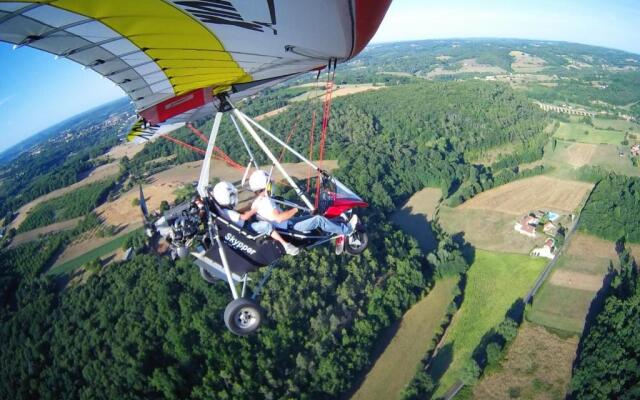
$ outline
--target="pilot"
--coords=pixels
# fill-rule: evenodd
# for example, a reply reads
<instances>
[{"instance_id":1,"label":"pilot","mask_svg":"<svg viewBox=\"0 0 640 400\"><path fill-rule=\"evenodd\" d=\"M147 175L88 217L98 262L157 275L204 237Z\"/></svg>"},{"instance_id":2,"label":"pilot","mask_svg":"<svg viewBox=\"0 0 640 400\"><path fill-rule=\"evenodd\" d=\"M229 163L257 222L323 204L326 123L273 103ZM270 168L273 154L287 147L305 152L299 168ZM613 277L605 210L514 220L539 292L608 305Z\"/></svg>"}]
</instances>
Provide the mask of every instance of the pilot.
<instances>
[{"instance_id":1,"label":"pilot","mask_svg":"<svg viewBox=\"0 0 640 400\"><path fill-rule=\"evenodd\" d=\"M318 229L331 234L341 235L342 237L351 235L355 230L358 220L357 215L354 214L348 224L334 222L321 215L294 217L299 210L295 207L285 211L281 211L276 203L269 197L270 179L269 174L262 170L256 170L251 175L249 181L250 190L254 192L257 197L252 203L251 210L256 213L259 219L270 222L275 227L281 229L287 229L292 228L297 231L304 232L308 232Z\"/></svg>"},{"instance_id":2,"label":"pilot","mask_svg":"<svg viewBox=\"0 0 640 400\"><path fill-rule=\"evenodd\" d=\"M239 227L243 227L246 222L256 214L256 210L249 210L243 213L240 213L234 210L237 204L238 195L237 190L231 183L225 181L221 181L214 186L213 191L213 196L215 200L221 207L222 212L227 219ZM253 231L259 234L269 235L272 238L280 243L284 248L287 254L296 256L299 252L299 248L284 240L280 234L274 230L272 224L266 221L251 222L249 226Z\"/></svg>"}]
</instances>

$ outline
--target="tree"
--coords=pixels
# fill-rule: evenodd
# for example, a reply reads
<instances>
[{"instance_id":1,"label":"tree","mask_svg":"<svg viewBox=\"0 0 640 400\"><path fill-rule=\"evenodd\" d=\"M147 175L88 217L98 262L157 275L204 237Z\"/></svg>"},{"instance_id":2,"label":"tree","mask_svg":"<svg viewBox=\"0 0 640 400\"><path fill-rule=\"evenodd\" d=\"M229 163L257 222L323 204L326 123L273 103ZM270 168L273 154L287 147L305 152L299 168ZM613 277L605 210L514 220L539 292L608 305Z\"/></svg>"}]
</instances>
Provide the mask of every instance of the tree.
<instances>
[{"instance_id":1,"label":"tree","mask_svg":"<svg viewBox=\"0 0 640 400\"><path fill-rule=\"evenodd\" d=\"M464 366L460 378L465 385L473 385L478 379L481 373L481 369L477 363L474 359L469 359Z\"/></svg>"}]
</instances>

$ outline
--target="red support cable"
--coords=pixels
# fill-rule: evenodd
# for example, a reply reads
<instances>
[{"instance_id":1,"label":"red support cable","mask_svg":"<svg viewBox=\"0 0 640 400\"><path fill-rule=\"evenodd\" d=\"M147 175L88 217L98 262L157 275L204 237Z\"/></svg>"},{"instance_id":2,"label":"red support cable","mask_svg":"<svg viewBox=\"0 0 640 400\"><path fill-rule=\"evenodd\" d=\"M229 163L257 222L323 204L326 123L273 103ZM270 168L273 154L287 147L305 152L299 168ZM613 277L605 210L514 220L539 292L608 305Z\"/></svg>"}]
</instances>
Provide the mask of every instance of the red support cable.
<instances>
[{"instance_id":1,"label":"red support cable","mask_svg":"<svg viewBox=\"0 0 640 400\"><path fill-rule=\"evenodd\" d=\"M215 146L213 150L217 153L221 160L227 162L231 166L237 169L240 168L244 169L245 168L230 157L223 151L219 147ZM203 141L208 144L208 140L204 134L190 124L187 124L187 127Z\"/></svg>"},{"instance_id":2,"label":"red support cable","mask_svg":"<svg viewBox=\"0 0 640 400\"><path fill-rule=\"evenodd\" d=\"M200 154L205 155L206 151L197 147L191 145L185 142L180 140L173 137L168 134L164 134L159 136L183 147L196 152ZM226 163L233 168L239 170L243 171L244 167L239 164L226 155L221 149L214 148L215 151L217 149L220 154L214 154L213 157L218 160L222 161Z\"/></svg>"},{"instance_id":3,"label":"red support cable","mask_svg":"<svg viewBox=\"0 0 640 400\"><path fill-rule=\"evenodd\" d=\"M203 155L207 152L206 151L197 147L191 145L178 139L172 137L168 134L164 134L166 135L160 135L160 137L173 142L179 145L191 150L199 153Z\"/></svg>"},{"instance_id":4,"label":"red support cable","mask_svg":"<svg viewBox=\"0 0 640 400\"><path fill-rule=\"evenodd\" d=\"M190 124L187 124L187 127L196 135L205 143L208 143L208 140L204 134Z\"/></svg>"},{"instance_id":5,"label":"red support cable","mask_svg":"<svg viewBox=\"0 0 640 400\"><path fill-rule=\"evenodd\" d=\"M313 160L314 135L316 116L316 111L314 110L312 114L312 119L310 133L309 159L309 160ZM307 183L306 187L307 189L307 193L309 193L310 189L311 170L311 166L309 166L308 169L307 179Z\"/></svg>"},{"instance_id":6,"label":"red support cable","mask_svg":"<svg viewBox=\"0 0 640 400\"><path fill-rule=\"evenodd\" d=\"M331 103L332 99L333 85L333 80L335 76L335 69L332 74L330 78L329 72L327 79L325 99L323 109L323 117L319 153L319 163L323 162L324 153L324 149L330 116ZM316 184L315 208L317 209L319 204L320 193L321 183L321 178L318 173L318 178Z\"/></svg>"},{"instance_id":7,"label":"red support cable","mask_svg":"<svg viewBox=\"0 0 640 400\"><path fill-rule=\"evenodd\" d=\"M285 142L288 145L291 139L295 133L296 131L298 120L300 116L300 114L298 114L295 119L289 134ZM279 163L282 162L286 149L283 147L279 156L278 161Z\"/></svg>"}]
</instances>

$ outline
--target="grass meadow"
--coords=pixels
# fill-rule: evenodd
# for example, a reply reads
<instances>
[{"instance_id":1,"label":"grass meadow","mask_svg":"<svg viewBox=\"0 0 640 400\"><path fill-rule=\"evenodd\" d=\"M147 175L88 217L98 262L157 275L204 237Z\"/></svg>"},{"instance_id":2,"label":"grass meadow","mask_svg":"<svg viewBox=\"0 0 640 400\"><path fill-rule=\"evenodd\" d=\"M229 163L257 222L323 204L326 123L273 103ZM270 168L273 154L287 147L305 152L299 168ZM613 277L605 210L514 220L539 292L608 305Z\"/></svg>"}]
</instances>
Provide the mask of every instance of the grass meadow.
<instances>
[{"instance_id":1,"label":"grass meadow","mask_svg":"<svg viewBox=\"0 0 640 400\"><path fill-rule=\"evenodd\" d=\"M460 309L456 314L446 334L446 339L443 346L433 361L430 371L435 378L440 377L437 395L441 395L459 379L466 363L471 357L475 349L480 343L483 336L492 328L501 322L512 305L526 294L546 264L546 260L518 254L505 253L476 250L474 262L468 271L463 303Z\"/></svg>"},{"instance_id":2,"label":"grass meadow","mask_svg":"<svg viewBox=\"0 0 640 400\"><path fill-rule=\"evenodd\" d=\"M64 263L50 269L47 273L56 276L58 276L70 273L84 264L91 261L104 256L115 251L123 245L129 237L141 231L141 229L137 229L124 235L120 236L105 244Z\"/></svg>"},{"instance_id":3,"label":"grass meadow","mask_svg":"<svg viewBox=\"0 0 640 400\"><path fill-rule=\"evenodd\" d=\"M577 142L595 144L610 144L617 145L621 143L625 136L622 132L594 128L593 126L579 123L569 123L561 122L559 127L554 136L558 139Z\"/></svg>"}]
</instances>

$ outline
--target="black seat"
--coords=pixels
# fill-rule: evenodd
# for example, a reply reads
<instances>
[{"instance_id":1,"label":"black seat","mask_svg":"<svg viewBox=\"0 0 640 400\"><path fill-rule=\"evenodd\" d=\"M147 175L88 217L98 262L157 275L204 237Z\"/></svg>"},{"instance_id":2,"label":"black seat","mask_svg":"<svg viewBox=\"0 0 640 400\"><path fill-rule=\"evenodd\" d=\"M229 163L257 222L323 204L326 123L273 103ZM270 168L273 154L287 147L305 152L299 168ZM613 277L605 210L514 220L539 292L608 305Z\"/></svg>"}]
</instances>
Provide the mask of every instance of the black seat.
<instances>
[{"instance_id":1,"label":"black seat","mask_svg":"<svg viewBox=\"0 0 640 400\"><path fill-rule=\"evenodd\" d=\"M241 275L245 273L255 271L259 268L270 264L285 255L285 251L281 244L264 235L257 235L244 228L241 228L229 221L222 215L220 206L214 203L211 210L223 247L224 252L232 272ZM204 255L217 263L223 265L216 241L212 245Z\"/></svg>"}]
</instances>

